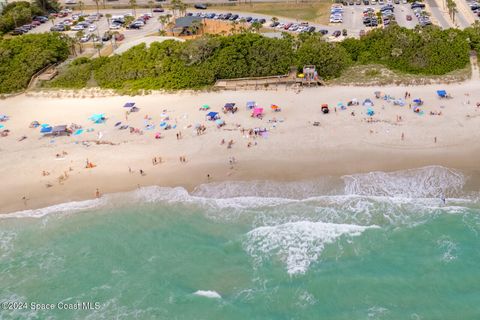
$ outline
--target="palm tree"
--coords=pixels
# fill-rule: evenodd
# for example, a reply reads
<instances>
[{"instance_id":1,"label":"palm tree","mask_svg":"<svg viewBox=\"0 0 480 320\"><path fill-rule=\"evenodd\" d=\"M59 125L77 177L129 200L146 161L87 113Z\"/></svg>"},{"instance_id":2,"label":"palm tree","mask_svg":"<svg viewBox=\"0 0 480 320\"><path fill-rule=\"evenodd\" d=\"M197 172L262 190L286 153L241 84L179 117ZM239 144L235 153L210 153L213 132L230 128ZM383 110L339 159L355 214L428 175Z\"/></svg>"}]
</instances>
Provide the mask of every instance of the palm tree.
<instances>
[{"instance_id":1,"label":"palm tree","mask_svg":"<svg viewBox=\"0 0 480 320\"><path fill-rule=\"evenodd\" d=\"M83 51L83 46L81 42L80 43L80 39L84 36L84 31L82 30L78 31L77 31L75 35L75 40L76 38L77 43L79 43L80 51L81 54Z\"/></svg>"},{"instance_id":2,"label":"palm tree","mask_svg":"<svg viewBox=\"0 0 480 320\"><path fill-rule=\"evenodd\" d=\"M170 18L166 15L162 15L158 17L158 21L160 22L162 30L166 29L165 28L165 25L168 23L169 19Z\"/></svg>"},{"instance_id":3,"label":"palm tree","mask_svg":"<svg viewBox=\"0 0 480 320\"><path fill-rule=\"evenodd\" d=\"M175 16L177 11L179 15L183 15L187 12L186 11L187 6L180 0L172 0L171 3L172 7L172 11Z\"/></svg>"},{"instance_id":4,"label":"palm tree","mask_svg":"<svg viewBox=\"0 0 480 320\"><path fill-rule=\"evenodd\" d=\"M92 0L95 2L97 13L97 17L99 14L99 1L101 0Z\"/></svg>"},{"instance_id":5,"label":"palm tree","mask_svg":"<svg viewBox=\"0 0 480 320\"><path fill-rule=\"evenodd\" d=\"M254 22L252 23L250 28L257 33L258 33L261 28L262 28L262 24L261 23L256 21L257 22Z\"/></svg>"},{"instance_id":6,"label":"palm tree","mask_svg":"<svg viewBox=\"0 0 480 320\"><path fill-rule=\"evenodd\" d=\"M202 29L203 24L202 22L198 20L194 20L191 25L191 30L193 34L198 34L198 31Z\"/></svg>"},{"instance_id":7,"label":"palm tree","mask_svg":"<svg viewBox=\"0 0 480 320\"><path fill-rule=\"evenodd\" d=\"M83 1L79 1L78 4L81 11L82 16L83 15L84 3Z\"/></svg>"},{"instance_id":8,"label":"palm tree","mask_svg":"<svg viewBox=\"0 0 480 320\"><path fill-rule=\"evenodd\" d=\"M232 34L235 34L237 31L237 25L239 24L238 21L234 20L231 24L232 24L232 28L230 30Z\"/></svg>"},{"instance_id":9,"label":"palm tree","mask_svg":"<svg viewBox=\"0 0 480 320\"><path fill-rule=\"evenodd\" d=\"M108 13L106 14L105 15L105 16L107 20L108 28L110 28L110 20L112 17L112 15Z\"/></svg>"},{"instance_id":10,"label":"palm tree","mask_svg":"<svg viewBox=\"0 0 480 320\"><path fill-rule=\"evenodd\" d=\"M133 16L136 17L136 9L137 1L135 0L129 0L129 4L131 5Z\"/></svg>"},{"instance_id":11,"label":"palm tree","mask_svg":"<svg viewBox=\"0 0 480 320\"><path fill-rule=\"evenodd\" d=\"M148 5L150 9L152 16L153 14L153 6L154 2L151 0L149 0L148 3Z\"/></svg>"},{"instance_id":12,"label":"palm tree","mask_svg":"<svg viewBox=\"0 0 480 320\"><path fill-rule=\"evenodd\" d=\"M167 27L170 31L173 36L174 34L174 30L173 32L175 25L175 23L171 22L170 21L167 25Z\"/></svg>"},{"instance_id":13,"label":"palm tree","mask_svg":"<svg viewBox=\"0 0 480 320\"><path fill-rule=\"evenodd\" d=\"M276 17L272 17L271 20L272 23L275 23L279 21L280 20Z\"/></svg>"},{"instance_id":14,"label":"palm tree","mask_svg":"<svg viewBox=\"0 0 480 320\"><path fill-rule=\"evenodd\" d=\"M452 19L453 23L455 23L455 14L457 10L456 9L456 4L454 0L447 0L447 6L449 13L449 14Z\"/></svg>"}]
</instances>

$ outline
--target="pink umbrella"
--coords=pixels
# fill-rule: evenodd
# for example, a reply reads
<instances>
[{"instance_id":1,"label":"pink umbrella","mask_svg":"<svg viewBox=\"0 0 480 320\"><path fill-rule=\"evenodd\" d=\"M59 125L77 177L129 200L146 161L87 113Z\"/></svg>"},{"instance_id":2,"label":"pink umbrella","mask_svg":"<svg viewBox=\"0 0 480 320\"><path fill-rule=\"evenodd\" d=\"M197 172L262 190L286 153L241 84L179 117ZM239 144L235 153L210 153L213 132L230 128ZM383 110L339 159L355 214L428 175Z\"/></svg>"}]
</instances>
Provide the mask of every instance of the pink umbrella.
<instances>
[{"instance_id":1,"label":"pink umbrella","mask_svg":"<svg viewBox=\"0 0 480 320\"><path fill-rule=\"evenodd\" d=\"M253 111L252 116L255 117L261 116L263 113L263 108L254 108Z\"/></svg>"}]
</instances>

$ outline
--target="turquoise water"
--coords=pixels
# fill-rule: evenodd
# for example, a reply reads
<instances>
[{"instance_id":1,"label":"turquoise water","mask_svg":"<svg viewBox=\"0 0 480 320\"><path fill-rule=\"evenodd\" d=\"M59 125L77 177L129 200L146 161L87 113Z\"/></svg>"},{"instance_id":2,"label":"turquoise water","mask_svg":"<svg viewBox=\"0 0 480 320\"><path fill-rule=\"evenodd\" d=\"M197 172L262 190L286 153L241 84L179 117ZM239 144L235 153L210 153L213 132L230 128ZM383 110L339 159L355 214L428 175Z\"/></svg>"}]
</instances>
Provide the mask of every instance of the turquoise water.
<instances>
[{"instance_id":1,"label":"turquoise water","mask_svg":"<svg viewBox=\"0 0 480 320\"><path fill-rule=\"evenodd\" d=\"M475 193L465 191L463 186L467 177L456 171L440 167L427 167L419 169L392 173L376 173L298 182L229 182L202 186L191 194L180 188L175 189L152 187L125 194L108 196L102 199L13 214L0 221L0 301L28 303L24 310L0 310L0 319L480 319L480 206ZM59 305L77 302L98 302L98 310L59 310ZM31 310L32 303L54 303L55 310Z\"/></svg>"}]
</instances>

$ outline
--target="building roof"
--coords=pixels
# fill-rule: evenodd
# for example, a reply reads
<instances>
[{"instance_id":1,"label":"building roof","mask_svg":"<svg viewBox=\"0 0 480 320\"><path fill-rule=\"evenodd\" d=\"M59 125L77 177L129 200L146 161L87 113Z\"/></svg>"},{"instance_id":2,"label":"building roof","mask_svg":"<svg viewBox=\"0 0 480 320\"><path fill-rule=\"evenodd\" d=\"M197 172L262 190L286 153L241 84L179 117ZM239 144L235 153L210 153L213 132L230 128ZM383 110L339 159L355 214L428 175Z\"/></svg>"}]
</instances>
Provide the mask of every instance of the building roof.
<instances>
[{"instance_id":1,"label":"building roof","mask_svg":"<svg viewBox=\"0 0 480 320\"><path fill-rule=\"evenodd\" d=\"M184 28L189 27L194 23L192 22L197 21L201 22L203 18L191 16L184 16L186 17L177 18L175 21L175 28Z\"/></svg>"}]
</instances>

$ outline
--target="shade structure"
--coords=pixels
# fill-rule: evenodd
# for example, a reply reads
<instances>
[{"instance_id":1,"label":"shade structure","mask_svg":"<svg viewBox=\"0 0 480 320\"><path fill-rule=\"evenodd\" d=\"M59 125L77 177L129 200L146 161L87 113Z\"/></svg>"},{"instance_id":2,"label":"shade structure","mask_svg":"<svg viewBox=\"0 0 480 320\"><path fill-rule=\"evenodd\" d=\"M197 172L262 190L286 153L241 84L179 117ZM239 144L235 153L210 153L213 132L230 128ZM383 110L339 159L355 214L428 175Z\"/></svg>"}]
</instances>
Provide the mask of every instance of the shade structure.
<instances>
[{"instance_id":1,"label":"shade structure","mask_svg":"<svg viewBox=\"0 0 480 320\"><path fill-rule=\"evenodd\" d=\"M439 97L446 97L447 95L447 94L446 90L437 90L437 93Z\"/></svg>"},{"instance_id":2,"label":"shade structure","mask_svg":"<svg viewBox=\"0 0 480 320\"><path fill-rule=\"evenodd\" d=\"M253 111L252 115L256 117L262 115L263 113L263 108L254 108Z\"/></svg>"},{"instance_id":3,"label":"shade structure","mask_svg":"<svg viewBox=\"0 0 480 320\"><path fill-rule=\"evenodd\" d=\"M216 112L210 112L206 115L207 119L211 120L215 120L218 116L218 113Z\"/></svg>"},{"instance_id":4,"label":"shade structure","mask_svg":"<svg viewBox=\"0 0 480 320\"><path fill-rule=\"evenodd\" d=\"M255 101L248 101L246 104L246 105L248 109L252 109L254 108L256 104Z\"/></svg>"},{"instance_id":5,"label":"shade structure","mask_svg":"<svg viewBox=\"0 0 480 320\"><path fill-rule=\"evenodd\" d=\"M224 106L225 109L230 110L234 108L235 107L235 103L226 103Z\"/></svg>"},{"instance_id":6,"label":"shade structure","mask_svg":"<svg viewBox=\"0 0 480 320\"><path fill-rule=\"evenodd\" d=\"M48 126L42 126L40 130L41 133L51 133L53 129L53 127L46 125Z\"/></svg>"},{"instance_id":7,"label":"shade structure","mask_svg":"<svg viewBox=\"0 0 480 320\"><path fill-rule=\"evenodd\" d=\"M134 102L129 102L125 103L123 107L127 108L131 108L135 106L136 103Z\"/></svg>"}]
</instances>

